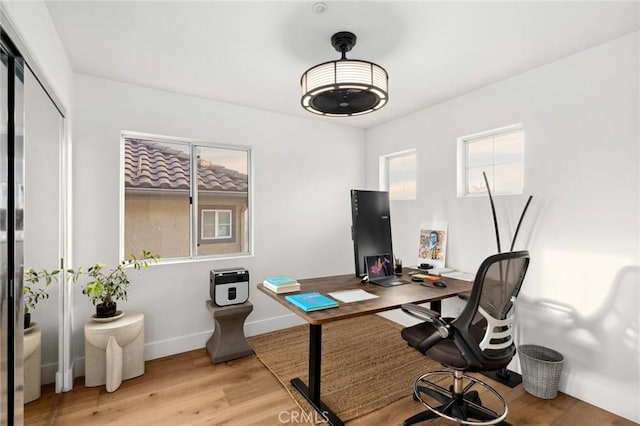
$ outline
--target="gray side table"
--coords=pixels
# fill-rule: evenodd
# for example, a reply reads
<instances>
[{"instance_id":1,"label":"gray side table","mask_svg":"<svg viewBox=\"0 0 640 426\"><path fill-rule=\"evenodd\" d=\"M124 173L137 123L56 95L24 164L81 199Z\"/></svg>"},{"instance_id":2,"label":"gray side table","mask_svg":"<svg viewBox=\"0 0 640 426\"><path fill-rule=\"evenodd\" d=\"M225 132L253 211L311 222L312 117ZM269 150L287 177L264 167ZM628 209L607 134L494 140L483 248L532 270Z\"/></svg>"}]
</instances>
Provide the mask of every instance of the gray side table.
<instances>
[{"instance_id":1,"label":"gray side table","mask_svg":"<svg viewBox=\"0 0 640 426\"><path fill-rule=\"evenodd\" d=\"M206 305L211 313L214 321L214 331L212 337L207 341L206 346L213 364L219 363L253 354L253 350L246 339L244 332L244 322L253 309L252 303L248 301L242 304L221 307L217 306L211 300L207 300Z\"/></svg>"}]
</instances>

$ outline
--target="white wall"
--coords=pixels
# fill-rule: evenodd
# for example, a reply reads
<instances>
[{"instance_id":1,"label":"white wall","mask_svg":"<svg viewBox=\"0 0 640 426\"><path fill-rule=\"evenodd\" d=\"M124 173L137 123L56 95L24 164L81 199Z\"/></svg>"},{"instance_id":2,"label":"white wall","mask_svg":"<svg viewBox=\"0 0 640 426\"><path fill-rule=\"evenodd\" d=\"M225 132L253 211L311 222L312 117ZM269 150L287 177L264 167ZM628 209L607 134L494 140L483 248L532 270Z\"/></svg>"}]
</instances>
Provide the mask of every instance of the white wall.
<instances>
[{"instance_id":1,"label":"white wall","mask_svg":"<svg viewBox=\"0 0 640 426\"><path fill-rule=\"evenodd\" d=\"M364 130L357 129L150 89L78 74L75 81L76 118L73 131L74 143L74 258L77 265L88 265L99 261L112 265L118 261L120 194L119 181L120 132L124 130L195 139L221 143L252 146L254 187L254 222L255 256L236 260L196 262L155 266L140 276L134 275L128 301L119 303L119 308L145 313L146 358L150 359L202 347L211 335L214 323L204 304L209 297L209 269L242 265L249 269L251 277L250 300L255 307L245 326L248 336L303 322L293 314L256 290L256 286L266 275L285 274L300 278L353 272L352 243L350 237L350 189L361 187L364 181ZM78 286L74 293L74 355L80 358L84 352L83 324L95 310Z\"/></svg>"},{"instance_id":2,"label":"white wall","mask_svg":"<svg viewBox=\"0 0 640 426\"><path fill-rule=\"evenodd\" d=\"M33 0L25 1L4 1L0 1L0 6L5 12L32 56L34 60L67 110L72 109L73 72L72 68L44 1Z\"/></svg>"},{"instance_id":3,"label":"white wall","mask_svg":"<svg viewBox=\"0 0 640 426\"><path fill-rule=\"evenodd\" d=\"M517 341L552 347L565 355L564 371L560 386L562 391L636 421L640 420L638 409L640 356L638 347L639 301L638 279L640 198L639 159L639 32L593 48L367 131L366 185L375 189L378 181L378 160L380 155L415 147L418 155L417 200L391 202L394 251L404 259L416 258L419 222L431 220L449 221L448 266L474 272L482 259L496 251L489 201L486 197L462 199L456 196L456 137L522 122L525 132L525 186L524 195L496 197L503 248L508 247L527 195L534 195L515 249L528 248L533 259L520 297Z\"/></svg>"}]
</instances>

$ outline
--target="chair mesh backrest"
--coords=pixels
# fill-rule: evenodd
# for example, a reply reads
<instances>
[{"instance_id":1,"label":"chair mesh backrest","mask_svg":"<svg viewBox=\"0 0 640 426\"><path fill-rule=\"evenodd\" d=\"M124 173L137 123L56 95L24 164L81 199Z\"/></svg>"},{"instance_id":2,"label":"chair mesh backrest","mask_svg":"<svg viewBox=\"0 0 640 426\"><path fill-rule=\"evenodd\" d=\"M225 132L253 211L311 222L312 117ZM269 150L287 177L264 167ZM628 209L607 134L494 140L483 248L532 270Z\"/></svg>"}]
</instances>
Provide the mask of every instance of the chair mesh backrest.
<instances>
[{"instance_id":1,"label":"chair mesh backrest","mask_svg":"<svg viewBox=\"0 0 640 426\"><path fill-rule=\"evenodd\" d=\"M470 346L475 348L491 358L509 354L512 350L514 313L514 304L525 276L529 261L528 251L521 251L498 254L488 257L479 268L470 297L466 307L454 323L456 327Z\"/></svg>"},{"instance_id":2,"label":"chair mesh backrest","mask_svg":"<svg viewBox=\"0 0 640 426\"><path fill-rule=\"evenodd\" d=\"M521 276L526 258L518 258L514 259L506 259L498 261L489 266L486 273L482 288L479 306L486 312L494 318L499 319L505 319L511 308L513 303L512 298L517 297L519 290ZM476 314L473 323L483 317L479 314Z\"/></svg>"}]
</instances>

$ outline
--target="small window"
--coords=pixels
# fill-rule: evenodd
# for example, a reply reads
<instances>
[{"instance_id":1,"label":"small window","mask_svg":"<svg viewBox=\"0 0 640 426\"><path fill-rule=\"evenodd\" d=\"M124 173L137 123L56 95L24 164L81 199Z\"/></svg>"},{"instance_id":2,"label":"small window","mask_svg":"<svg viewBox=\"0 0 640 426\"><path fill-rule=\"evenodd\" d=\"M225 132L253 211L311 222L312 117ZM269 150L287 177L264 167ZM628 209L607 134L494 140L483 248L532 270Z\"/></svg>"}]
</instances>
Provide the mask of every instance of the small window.
<instances>
[{"instance_id":1,"label":"small window","mask_svg":"<svg viewBox=\"0 0 640 426\"><path fill-rule=\"evenodd\" d=\"M522 194L524 184L524 132L520 124L473 135L458 138L458 196L464 196L485 194L487 189L483 174L486 173L492 194Z\"/></svg>"},{"instance_id":2,"label":"small window","mask_svg":"<svg viewBox=\"0 0 640 426\"><path fill-rule=\"evenodd\" d=\"M380 157L380 189L388 191L390 200L416 200L416 154L415 150L411 150L385 155Z\"/></svg>"},{"instance_id":3,"label":"small window","mask_svg":"<svg viewBox=\"0 0 640 426\"><path fill-rule=\"evenodd\" d=\"M232 220L233 212L229 209L224 210L216 209L207 209L203 208L201 211L201 242L211 242L211 240L231 239L233 237L232 232Z\"/></svg>"}]
</instances>

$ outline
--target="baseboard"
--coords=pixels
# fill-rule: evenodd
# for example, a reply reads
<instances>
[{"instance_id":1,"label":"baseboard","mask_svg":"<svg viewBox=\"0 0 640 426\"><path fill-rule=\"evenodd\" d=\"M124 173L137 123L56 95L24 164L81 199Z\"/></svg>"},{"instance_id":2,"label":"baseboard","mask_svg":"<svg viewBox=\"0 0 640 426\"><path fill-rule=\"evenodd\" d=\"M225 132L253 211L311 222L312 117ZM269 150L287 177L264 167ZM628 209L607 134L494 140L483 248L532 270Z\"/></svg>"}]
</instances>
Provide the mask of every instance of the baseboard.
<instances>
[{"instance_id":1,"label":"baseboard","mask_svg":"<svg viewBox=\"0 0 640 426\"><path fill-rule=\"evenodd\" d=\"M60 373L56 373L56 393L66 392L72 390L73 384L73 380L74 376L73 373L73 369L70 369L66 374L66 376ZM63 386L64 383L68 383L67 387Z\"/></svg>"},{"instance_id":2,"label":"baseboard","mask_svg":"<svg viewBox=\"0 0 640 426\"><path fill-rule=\"evenodd\" d=\"M56 382L56 378L58 369L58 362L54 363L45 364L41 365L41 383L42 385Z\"/></svg>"},{"instance_id":3,"label":"baseboard","mask_svg":"<svg viewBox=\"0 0 640 426\"><path fill-rule=\"evenodd\" d=\"M205 347L207 340L212 336L213 330L208 330L200 332L154 342L145 343L145 354L144 356L146 361L198 349ZM262 320L246 322L244 327L246 336L248 337L262 334L298 325L306 324L307 323L295 314L289 314ZM74 377L84 376L84 357L74 359L73 367Z\"/></svg>"},{"instance_id":4,"label":"baseboard","mask_svg":"<svg viewBox=\"0 0 640 426\"><path fill-rule=\"evenodd\" d=\"M607 380L602 377L589 377L576 371L570 372L562 371L559 386L559 391L619 416L623 417L636 423L640 423L640 410L637 405L640 395L633 395L619 390L619 386L614 383L607 383ZM508 369L521 374L521 369L518 356L516 356L509 365Z\"/></svg>"},{"instance_id":5,"label":"baseboard","mask_svg":"<svg viewBox=\"0 0 640 426\"><path fill-rule=\"evenodd\" d=\"M245 325L245 333L247 337L258 335L287 328L294 326L308 324L301 318L293 313L284 315L263 320L248 322Z\"/></svg>"},{"instance_id":6,"label":"baseboard","mask_svg":"<svg viewBox=\"0 0 640 426\"><path fill-rule=\"evenodd\" d=\"M640 410L638 407L638 401L640 394L632 395L619 390L615 384L605 384L601 378L593 377L587 377L575 373L570 375L563 372L561 378L559 387L560 391L588 403L625 418L636 423L640 423Z\"/></svg>"},{"instance_id":7,"label":"baseboard","mask_svg":"<svg viewBox=\"0 0 640 426\"><path fill-rule=\"evenodd\" d=\"M214 329L160 341L145 343L145 360L150 360L205 347L207 341L212 335ZM274 317L263 320L245 322L244 330L247 337L263 334L269 332L286 328L297 325L305 324L307 323L295 314L288 314L282 316Z\"/></svg>"}]
</instances>

